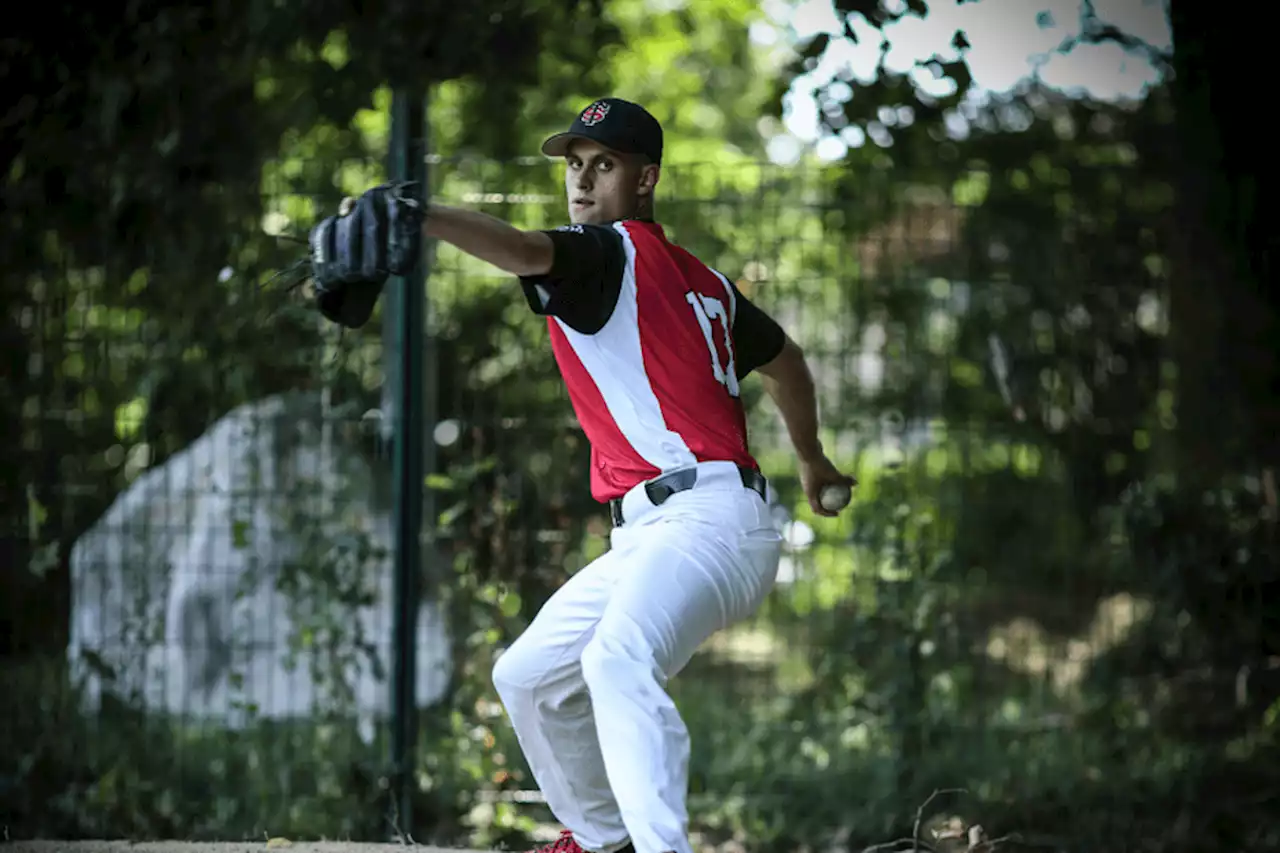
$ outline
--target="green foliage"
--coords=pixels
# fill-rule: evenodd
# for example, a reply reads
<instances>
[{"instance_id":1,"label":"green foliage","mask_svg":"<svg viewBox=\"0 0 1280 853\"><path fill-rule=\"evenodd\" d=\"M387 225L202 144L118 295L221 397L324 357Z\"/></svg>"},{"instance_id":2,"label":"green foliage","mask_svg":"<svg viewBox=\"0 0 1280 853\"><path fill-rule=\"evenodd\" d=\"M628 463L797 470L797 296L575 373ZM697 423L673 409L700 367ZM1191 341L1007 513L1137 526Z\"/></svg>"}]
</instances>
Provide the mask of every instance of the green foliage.
<instances>
[{"instance_id":1,"label":"green foliage","mask_svg":"<svg viewBox=\"0 0 1280 853\"><path fill-rule=\"evenodd\" d=\"M59 601L66 574L57 556L141 470L162 463L233 406L285 390L325 388L356 435L358 414L377 407L385 368L378 325L335 337L297 299L267 284L319 212L383 177L392 82L431 81L432 194L534 228L564 219L559 168L532 155L587 100L609 92L646 102L669 129L658 213L676 239L733 277L805 347L817 378L827 450L861 481L853 509L836 521L817 520L802 503L782 427L754 381L745 385L757 455L792 519L785 579L755 621L718 636L672 684L694 738L692 820L700 837L776 851L879 842L910 829L915 807L936 787L969 788L952 809L1062 849L1262 849L1272 829L1263 798L1276 792L1277 643L1259 603L1274 597L1274 475L1254 470L1182 477L1188 414L1186 331L1175 323L1181 211L1168 91L1129 106L1098 104L1028 85L973 115L966 139L946 138L941 123L969 86L963 35L932 67L955 82L954 95L923 99L906 78L884 72L827 115L831 131L913 111L913 120L884 127L894 145L856 149L837 167L763 165L756 118L773 92L842 38L816 40L778 80L747 38L758 11L740 0L664 5L619 0L571 4L391 4L383 15L347 21L329 4L162 11L151 21L92 19L39 49L82 64L61 77L14 80L27 115L82 116L74 131L34 121L6 141L5 228L19 251L0 273L6 386L0 390L0 471L26 488L0 494L11 564L34 569L4 576L5 599L40 603L17 629L29 636ZM587 454L545 345L545 330L503 276L440 246L428 287L438 415L458 428L427 483L436 525L428 566L453 638L449 694L421 717L415 839L476 847L522 846L547 814L516 796L533 786L488 680L494 658L569 574L605 548L606 520L584 489ZM279 524L313 532L275 582L289 597L298 665L312 667L326 698L313 720L249 723L237 733L146 714L126 701L88 717L61 667L6 662L0 801L14 835L230 838L389 836L384 737L360 741L345 667L370 660L368 638L346 617L369 596L386 557L359 533L335 543L301 499ZM927 3L839 2L836 9L882 27L895 15L926 15ZM1009 401L1001 396L988 346L993 334L1013 353ZM244 522L228 531L244 547L256 532ZM40 630L45 649L60 649L61 635Z\"/></svg>"}]
</instances>

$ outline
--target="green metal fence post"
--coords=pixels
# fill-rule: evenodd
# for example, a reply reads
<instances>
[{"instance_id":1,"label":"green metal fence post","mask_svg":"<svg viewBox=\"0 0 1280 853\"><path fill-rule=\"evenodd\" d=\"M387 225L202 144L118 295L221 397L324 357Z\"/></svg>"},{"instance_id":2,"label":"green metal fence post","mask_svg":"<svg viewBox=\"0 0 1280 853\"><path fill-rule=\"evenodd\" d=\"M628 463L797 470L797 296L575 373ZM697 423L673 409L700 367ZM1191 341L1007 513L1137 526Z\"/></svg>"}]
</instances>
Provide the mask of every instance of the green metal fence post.
<instances>
[{"instance_id":1,"label":"green metal fence post","mask_svg":"<svg viewBox=\"0 0 1280 853\"><path fill-rule=\"evenodd\" d=\"M423 453L428 425L424 416L423 349L424 344L426 259L425 250L413 272L390 280L394 348L387 353L388 364L394 364L395 400L393 449L394 515L394 602L392 631L391 738L392 791L395 826L403 837L411 835L417 725L416 672L416 631L421 589L422 547L425 462ZM398 88L392 95L390 170L392 180L417 181L414 191L420 199L426 199L426 92L419 88Z\"/></svg>"}]
</instances>

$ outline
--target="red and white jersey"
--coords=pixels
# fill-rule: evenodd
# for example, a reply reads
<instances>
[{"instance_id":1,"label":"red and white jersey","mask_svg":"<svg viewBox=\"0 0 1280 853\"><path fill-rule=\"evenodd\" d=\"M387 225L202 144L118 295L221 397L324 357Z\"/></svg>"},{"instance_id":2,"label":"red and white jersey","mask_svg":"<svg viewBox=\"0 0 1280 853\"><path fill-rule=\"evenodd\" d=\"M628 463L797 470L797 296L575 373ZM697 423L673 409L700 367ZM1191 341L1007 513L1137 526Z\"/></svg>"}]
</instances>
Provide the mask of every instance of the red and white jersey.
<instances>
[{"instance_id":1,"label":"red and white jersey","mask_svg":"<svg viewBox=\"0 0 1280 853\"><path fill-rule=\"evenodd\" d=\"M784 339L779 327L748 302L725 276L703 264L687 251L669 242L659 224L628 220L611 226L615 236L600 233L610 226L570 226L553 232L557 254L576 253L579 261L558 260L549 277L524 280L531 306L548 317L552 348L579 421L592 447L591 490L596 500L607 501L668 470L704 461L729 461L752 468L758 467L750 452L738 380L778 353ZM739 322L745 306L751 322Z\"/></svg>"}]
</instances>

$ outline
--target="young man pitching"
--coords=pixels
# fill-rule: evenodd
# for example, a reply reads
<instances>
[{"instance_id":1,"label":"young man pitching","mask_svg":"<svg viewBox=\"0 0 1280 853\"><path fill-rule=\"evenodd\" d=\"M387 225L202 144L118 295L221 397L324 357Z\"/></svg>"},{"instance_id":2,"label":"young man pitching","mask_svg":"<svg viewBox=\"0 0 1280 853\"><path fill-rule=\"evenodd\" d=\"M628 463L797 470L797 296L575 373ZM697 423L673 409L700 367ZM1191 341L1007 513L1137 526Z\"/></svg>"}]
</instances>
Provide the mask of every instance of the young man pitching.
<instances>
[{"instance_id":1,"label":"young man pitching","mask_svg":"<svg viewBox=\"0 0 1280 853\"><path fill-rule=\"evenodd\" d=\"M664 132L644 107L609 97L582 109L568 131L545 140L543 154L564 159L570 225L546 231L525 231L483 214L429 203L421 231L518 277L531 310L547 317L551 345L580 424L592 445L590 483L594 498L609 505L614 525L609 551L566 581L496 664L492 677L538 785L565 831L546 853L613 853L632 846L637 853L691 853L686 806L689 733L664 687L711 634L753 615L774 583L781 546L766 503L767 484L749 450L739 382L757 372L786 422L810 507L830 517L845 503L854 480L835 469L819 444L813 383L801 350L769 316L743 296L729 279L671 242L654 217L654 194L661 171ZM322 299L322 310L351 325L366 320L377 291L344 307L340 283ZM312 241L318 269L334 254L323 224ZM359 251L359 218L341 235ZM380 203L361 199L370 221L380 221Z\"/></svg>"}]
</instances>

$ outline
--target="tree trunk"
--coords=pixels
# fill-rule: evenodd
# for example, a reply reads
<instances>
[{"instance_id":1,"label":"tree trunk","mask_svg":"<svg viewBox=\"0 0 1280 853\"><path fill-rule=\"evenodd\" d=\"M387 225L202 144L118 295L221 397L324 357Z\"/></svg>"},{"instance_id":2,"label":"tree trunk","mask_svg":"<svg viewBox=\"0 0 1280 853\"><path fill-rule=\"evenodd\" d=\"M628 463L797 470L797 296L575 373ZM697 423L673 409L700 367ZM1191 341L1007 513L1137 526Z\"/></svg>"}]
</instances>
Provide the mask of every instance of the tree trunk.
<instances>
[{"instance_id":1,"label":"tree trunk","mask_svg":"<svg viewBox=\"0 0 1280 853\"><path fill-rule=\"evenodd\" d=\"M1193 0L1172 0L1170 14L1174 41L1175 93L1178 114L1180 170L1176 271L1172 282L1171 319L1177 368L1180 473L1185 485L1214 483L1230 473L1258 473L1276 466L1277 405L1277 298L1272 289L1274 232L1265 230L1256 209L1279 198L1273 140L1260 123L1268 104L1250 102L1252 82L1268 78L1273 47L1262 43L1266 28L1242 26L1217 6Z\"/></svg>"}]
</instances>

